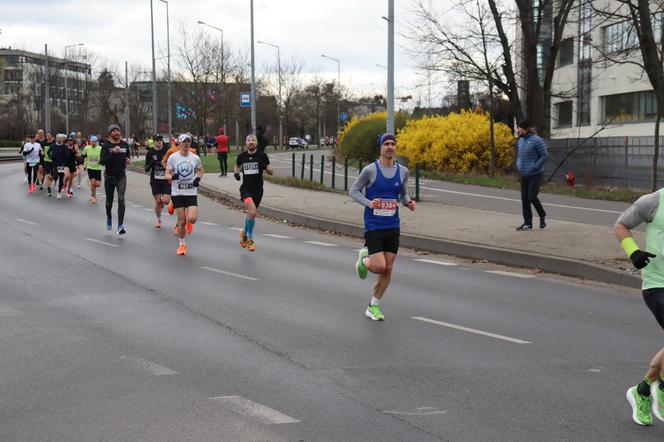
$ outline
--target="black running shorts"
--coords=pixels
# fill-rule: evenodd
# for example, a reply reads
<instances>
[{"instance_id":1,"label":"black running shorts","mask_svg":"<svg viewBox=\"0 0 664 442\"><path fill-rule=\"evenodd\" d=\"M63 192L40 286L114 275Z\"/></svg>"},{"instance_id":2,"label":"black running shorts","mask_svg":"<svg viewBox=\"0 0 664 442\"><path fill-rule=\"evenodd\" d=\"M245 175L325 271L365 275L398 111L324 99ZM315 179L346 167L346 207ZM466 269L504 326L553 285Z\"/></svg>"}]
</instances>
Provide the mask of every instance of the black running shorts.
<instances>
[{"instance_id":1,"label":"black running shorts","mask_svg":"<svg viewBox=\"0 0 664 442\"><path fill-rule=\"evenodd\" d=\"M383 230L373 230L365 233L365 245L368 249L369 255L381 252L388 252L397 254L399 247L399 243L400 229L387 229Z\"/></svg>"},{"instance_id":2,"label":"black running shorts","mask_svg":"<svg viewBox=\"0 0 664 442\"><path fill-rule=\"evenodd\" d=\"M661 327L664 329L664 288L654 288L650 289L643 290L643 297L646 304L653 314Z\"/></svg>"},{"instance_id":3,"label":"black running shorts","mask_svg":"<svg viewBox=\"0 0 664 442\"><path fill-rule=\"evenodd\" d=\"M171 200L175 209L180 208L193 207L197 206L197 195L179 195L177 196L172 196Z\"/></svg>"},{"instance_id":4,"label":"black running shorts","mask_svg":"<svg viewBox=\"0 0 664 442\"><path fill-rule=\"evenodd\" d=\"M95 170L87 169L88 178L91 180L94 179L98 181L101 181L101 170Z\"/></svg>"},{"instance_id":5,"label":"black running shorts","mask_svg":"<svg viewBox=\"0 0 664 442\"><path fill-rule=\"evenodd\" d=\"M150 183L152 194L153 196L158 195L171 195L171 183L167 180L151 180Z\"/></svg>"},{"instance_id":6,"label":"black running shorts","mask_svg":"<svg viewBox=\"0 0 664 442\"><path fill-rule=\"evenodd\" d=\"M263 188L257 189L251 189L240 187L240 196L243 203L248 198L252 198L255 205L258 208L261 202L263 195Z\"/></svg>"}]
</instances>

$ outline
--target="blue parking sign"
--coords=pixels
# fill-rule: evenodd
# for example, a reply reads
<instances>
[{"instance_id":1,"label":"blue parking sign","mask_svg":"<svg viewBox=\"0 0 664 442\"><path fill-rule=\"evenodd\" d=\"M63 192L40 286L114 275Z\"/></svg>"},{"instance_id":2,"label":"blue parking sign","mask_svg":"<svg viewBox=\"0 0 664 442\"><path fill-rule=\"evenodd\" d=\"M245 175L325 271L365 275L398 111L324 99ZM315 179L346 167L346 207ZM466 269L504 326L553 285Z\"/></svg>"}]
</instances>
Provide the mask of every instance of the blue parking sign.
<instances>
[{"instance_id":1,"label":"blue parking sign","mask_svg":"<svg viewBox=\"0 0 664 442\"><path fill-rule=\"evenodd\" d=\"M249 92L241 92L240 95L240 106L243 107L250 107L251 105L251 93Z\"/></svg>"}]
</instances>

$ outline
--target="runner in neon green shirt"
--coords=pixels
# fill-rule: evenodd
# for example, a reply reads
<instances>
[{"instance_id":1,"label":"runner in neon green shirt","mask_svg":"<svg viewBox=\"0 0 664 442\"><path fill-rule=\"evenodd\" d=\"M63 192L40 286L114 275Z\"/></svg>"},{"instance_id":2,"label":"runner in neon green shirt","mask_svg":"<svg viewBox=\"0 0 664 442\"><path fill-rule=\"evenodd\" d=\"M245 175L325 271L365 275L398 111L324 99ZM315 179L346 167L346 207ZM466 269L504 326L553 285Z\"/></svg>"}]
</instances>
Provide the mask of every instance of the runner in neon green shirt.
<instances>
[{"instance_id":1,"label":"runner in neon green shirt","mask_svg":"<svg viewBox=\"0 0 664 442\"><path fill-rule=\"evenodd\" d=\"M82 156L85 158L85 167L87 168L91 191L91 202L95 205L97 201L96 196L96 190L101 184L101 173L102 167L100 163L101 151L101 147L98 143L98 140L96 136L90 136L90 144L84 148Z\"/></svg>"}]
</instances>

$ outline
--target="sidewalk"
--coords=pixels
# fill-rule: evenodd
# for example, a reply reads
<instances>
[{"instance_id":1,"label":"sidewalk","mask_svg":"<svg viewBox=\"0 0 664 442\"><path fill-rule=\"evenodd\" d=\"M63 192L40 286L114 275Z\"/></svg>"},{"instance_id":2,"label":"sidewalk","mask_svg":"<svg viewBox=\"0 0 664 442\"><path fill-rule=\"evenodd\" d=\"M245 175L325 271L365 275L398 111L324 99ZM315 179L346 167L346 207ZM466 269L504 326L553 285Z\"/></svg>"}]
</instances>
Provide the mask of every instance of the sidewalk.
<instances>
[{"instance_id":1,"label":"sidewalk","mask_svg":"<svg viewBox=\"0 0 664 442\"><path fill-rule=\"evenodd\" d=\"M523 222L520 216L499 212L425 202L421 202L414 213L405 208L401 208L402 235L401 242L403 246L511 265L535 268L550 272L634 287L640 287L640 276L630 272L631 266L616 240L610 227L547 219L547 229L524 232L516 232L514 228ZM354 236L362 236L363 208L345 194L314 191L276 185L266 181L264 196L260 212L269 217L288 220L293 223ZM200 186L201 193L239 205L239 183L231 175L222 178L215 174L206 174ZM645 241L644 232L636 232L636 240L642 245Z\"/></svg>"}]
</instances>

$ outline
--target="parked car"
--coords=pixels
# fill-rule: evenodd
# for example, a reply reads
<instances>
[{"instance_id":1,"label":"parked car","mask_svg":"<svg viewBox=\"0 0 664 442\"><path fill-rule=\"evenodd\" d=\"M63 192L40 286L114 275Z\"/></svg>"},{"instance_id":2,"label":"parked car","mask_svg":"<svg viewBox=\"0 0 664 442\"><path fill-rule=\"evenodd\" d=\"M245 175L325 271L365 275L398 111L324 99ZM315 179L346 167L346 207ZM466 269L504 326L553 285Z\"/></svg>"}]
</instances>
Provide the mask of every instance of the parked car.
<instances>
[{"instance_id":1,"label":"parked car","mask_svg":"<svg viewBox=\"0 0 664 442\"><path fill-rule=\"evenodd\" d=\"M288 146L291 148L305 149L308 148L308 144L304 139L297 137L291 137L288 142Z\"/></svg>"}]
</instances>

